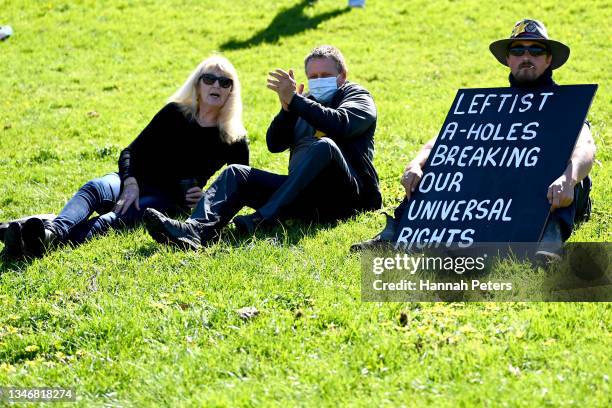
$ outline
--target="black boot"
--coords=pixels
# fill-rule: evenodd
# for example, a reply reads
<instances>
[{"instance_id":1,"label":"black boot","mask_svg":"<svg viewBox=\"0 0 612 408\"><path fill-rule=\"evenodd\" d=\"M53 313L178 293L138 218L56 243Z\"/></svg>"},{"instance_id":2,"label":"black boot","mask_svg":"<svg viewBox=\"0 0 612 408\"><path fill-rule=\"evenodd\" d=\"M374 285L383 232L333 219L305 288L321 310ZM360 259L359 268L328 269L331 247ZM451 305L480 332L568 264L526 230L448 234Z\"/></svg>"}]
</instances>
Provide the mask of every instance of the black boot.
<instances>
[{"instance_id":1,"label":"black boot","mask_svg":"<svg viewBox=\"0 0 612 408\"><path fill-rule=\"evenodd\" d=\"M563 254L563 242L560 222L555 214L551 214L546 225L542 238L535 254L535 260L537 265L546 266L561 261Z\"/></svg>"},{"instance_id":2,"label":"black boot","mask_svg":"<svg viewBox=\"0 0 612 408\"><path fill-rule=\"evenodd\" d=\"M236 231L239 235L253 235L259 227L271 227L273 223L263 218L259 213L255 212L255 213L249 215L239 216L234 217L232 221L235 225Z\"/></svg>"},{"instance_id":3,"label":"black boot","mask_svg":"<svg viewBox=\"0 0 612 408\"><path fill-rule=\"evenodd\" d=\"M388 250L393 248L393 240L396 232L397 222L393 217L385 213L386 219L386 224L383 230L372 239L353 244L350 249L351 252L354 252L370 250Z\"/></svg>"},{"instance_id":4,"label":"black boot","mask_svg":"<svg viewBox=\"0 0 612 408\"><path fill-rule=\"evenodd\" d=\"M50 223L38 218L30 218L22 224L22 236L26 255L34 257L42 257L46 251L52 247L57 241L57 234Z\"/></svg>"},{"instance_id":5,"label":"black boot","mask_svg":"<svg viewBox=\"0 0 612 408\"><path fill-rule=\"evenodd\" d=\"M145 226L152 238L159 243L173 245L183 249L199 250L204 245L208 244L217 234L201 225L197 222L193 220L189 220L186 222L181 222L168 217L155 209L149 208L145 211L143 219Z\"/></svg>"},{"instance_id":6,"label":"black boot","mask_svg":"<svg viewBox=\"0 0 612 408\"><path fill-rule=\"evenodd\" d=\"M0 240L4 241L5 234L8 229L10 224L14 222L19 224L21 226L29 219L34 218L38 218L42 220L47 220L51 221L56 218L56 214L39 214L35 215L29 216L22 218L0 223Z\"/></svg>"},{"instance_id":7,"label":"black boot","mask_svg":"<svg viewBox=\"0 0 612 408\"><path fill-rule=\"evenodd\" d=\"M3 255L11 259L18 259L24 257L24 246L22 238L21 224L17 222L10 222L7 226L4 232L3 238L5 247L3 251Z\"/></svg>"}]
</instances>

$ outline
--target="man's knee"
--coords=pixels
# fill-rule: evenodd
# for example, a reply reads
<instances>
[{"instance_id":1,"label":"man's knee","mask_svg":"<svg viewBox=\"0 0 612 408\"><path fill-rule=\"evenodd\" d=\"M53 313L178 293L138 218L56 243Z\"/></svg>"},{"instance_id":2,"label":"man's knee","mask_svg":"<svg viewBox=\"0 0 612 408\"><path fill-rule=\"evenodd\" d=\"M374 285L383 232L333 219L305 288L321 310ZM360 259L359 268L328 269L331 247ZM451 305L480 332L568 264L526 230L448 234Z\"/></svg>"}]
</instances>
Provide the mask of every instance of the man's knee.
<instances>
[{"instance_id":1,"label":"man's knee","mask_svg":"<svg viewBox=\"0 0 612 408\"><path fill-rule=\"evenodd\" d=\"M245 178L250 173L251 167L246 165L238 164L230 164L222 171L221 175L225 177L238 177Z\"/></svg>"},{"instance_id":2,"label":"man's knee","mask_svg":"<svg viewBox=\"0 0 612 408\"><path fill-rule=\"evenodd\" d=\"M335 151L339 151L339 149L337 145L332 139L326 138L321 138L312 144L312 148L317 151L326 152L330 153Z\"/></svg>"},{"instance_id":3,"label":"man's knee","mask_svg":"<svg viewBox=\"0 0 612 408\"><path fill-rule=\"evenodd\" d=\"M247 180L251 171L251 167L249 166L238 164L230 164L222 171L217 180L216 183L221 183L225 185L231 184L235 184L239 185L244 184Z\"/></svg>"},{"instance_id":4,"label":"man's knee","mask_svg":"<svg viewBox=\"0 0 612 408\"><path fill-rule=\"evenodd\" d=\"M334 141L328 138L322 138L312 144L310 149L310 153L312 156L312 158L316 158L318 160L330 161L336 156L341 154L340 150Z\"/></svg>"}]
</instances>

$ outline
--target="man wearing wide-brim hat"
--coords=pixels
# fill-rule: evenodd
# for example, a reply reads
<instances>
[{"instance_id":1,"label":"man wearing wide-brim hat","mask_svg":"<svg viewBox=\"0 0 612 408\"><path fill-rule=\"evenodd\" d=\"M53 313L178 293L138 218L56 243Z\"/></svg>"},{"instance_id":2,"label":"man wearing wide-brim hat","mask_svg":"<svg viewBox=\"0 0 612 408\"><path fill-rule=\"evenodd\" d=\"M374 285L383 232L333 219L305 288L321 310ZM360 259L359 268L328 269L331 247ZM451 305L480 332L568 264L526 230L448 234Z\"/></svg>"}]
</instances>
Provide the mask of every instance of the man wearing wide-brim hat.
<instances>
[{"instance_id":1,"label":"man wearing wide-brim hat","mask_svg":"<svg viewBox=\"0 0 612 408\"><path fill-rule=\"evenodd\" d=\"M525 19L516 23L509 38L494 41L489 47L491 52L500 63L510 68L509 80L511 87L534 88L556 85L552 78L553 70L559 68L568 60L570 53L569 47L562 43L549 38L544 24L536 20ZM542 241L555 243L542 246L546 255L556 259L562 243L569 238L575 222L588 219L590 212L589 192L591 188L591 181L588 175L594 162L595 144L587 122L583 127L565 171L548 187L547 196L554 214L549 219ZM372 240L353 245L353 250L371 249L382 246L393 239L397 222L403 213L412 194L416 189L423 175L423 168L435 143L435 137L425 144L414 159L409 163L404 172L401 181L406 191L406 198L395 211L395 218L388 217L385 229Z\"/></svg>"}]
</instances>

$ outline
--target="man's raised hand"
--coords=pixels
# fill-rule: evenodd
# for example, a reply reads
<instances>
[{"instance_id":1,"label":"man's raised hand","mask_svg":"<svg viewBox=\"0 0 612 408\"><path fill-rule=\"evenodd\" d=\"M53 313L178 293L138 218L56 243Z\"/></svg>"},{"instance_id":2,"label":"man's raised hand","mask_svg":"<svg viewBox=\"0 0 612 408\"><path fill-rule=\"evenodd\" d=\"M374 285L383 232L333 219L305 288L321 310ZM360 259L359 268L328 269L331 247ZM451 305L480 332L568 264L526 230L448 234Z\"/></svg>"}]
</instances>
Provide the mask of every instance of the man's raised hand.
<instances>
[{"instance_id":1,"label":"man's raised hand","mask_svg":"<svg viewBox=\"0 0 612 408\"><path fill-rule=\"evenodd\" d=\"M300 84L297 88L293 71L291 69L287 72L279 68L270 72L267 82L267 87L277 93L281 104L284 110L287 110L292 98L295 93L301 94L304 88L304 84Z\"/></svg>"}]
</instances>

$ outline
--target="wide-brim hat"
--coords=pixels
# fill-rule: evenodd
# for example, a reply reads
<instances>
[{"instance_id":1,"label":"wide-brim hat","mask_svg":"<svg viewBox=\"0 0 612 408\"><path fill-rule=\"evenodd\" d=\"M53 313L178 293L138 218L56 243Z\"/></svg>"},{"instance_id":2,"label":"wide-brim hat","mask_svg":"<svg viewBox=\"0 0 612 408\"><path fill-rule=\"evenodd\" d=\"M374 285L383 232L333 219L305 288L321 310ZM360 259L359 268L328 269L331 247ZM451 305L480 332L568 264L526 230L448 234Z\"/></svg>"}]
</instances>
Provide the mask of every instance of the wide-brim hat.
<instances>
[{"instance_id":1,"label":"wide-brim hat","mask_svg":"<svg viewBox=\"0 0 612 408\"><path fill-rule=\"evenodd\" d=\"M542 43L548 47L552 55L551 68L554 69L561 67L568 59L570 54L570 48L561 42L549 39L546 27L539 20L525 19L516 23L512 31L510 38L498 40L490 44L489 48L491 52L501 64L508 66L506 59L508 46L513 42L520 40L532 40Z\"/></svg>"}]
</instances>

